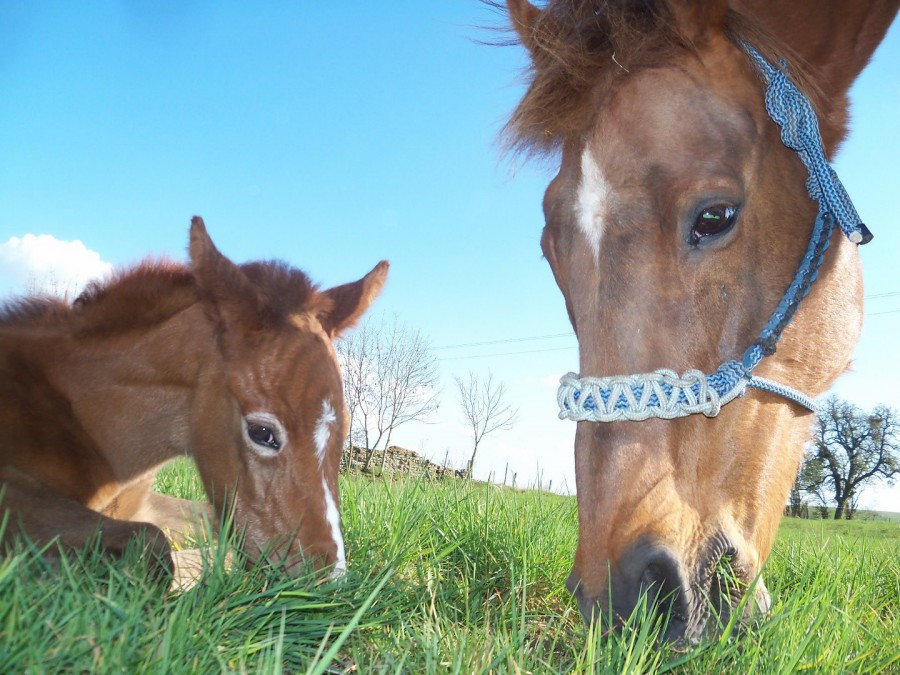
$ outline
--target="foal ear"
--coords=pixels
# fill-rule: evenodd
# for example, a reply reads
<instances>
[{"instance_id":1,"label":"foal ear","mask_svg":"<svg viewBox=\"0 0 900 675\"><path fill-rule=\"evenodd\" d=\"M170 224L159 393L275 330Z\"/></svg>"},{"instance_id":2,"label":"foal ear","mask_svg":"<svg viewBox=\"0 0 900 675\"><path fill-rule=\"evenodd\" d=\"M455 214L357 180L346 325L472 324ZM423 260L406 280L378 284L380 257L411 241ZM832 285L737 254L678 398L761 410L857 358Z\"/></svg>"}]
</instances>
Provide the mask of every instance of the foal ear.
<instances>
[{"instance_id":1,"label":"foal ear","mask_svg":"<svg viewBox=\"0 0 900 675\"><path fill-rule=\"evenodd\" d=\"M191 268L198 294L209 314L224 325L233 324L239 320L246 326L247 322L260 323L265 315L266 307L258 292L240 268L218 251L208 234L203 219L195 215L191 220L189 251L191 263Z\"/></svg>"},{"instance_id":2,"label":"foal ear","mask_svg":"<svg viewBox=\"0 0 900 675\"><path fill-rule=\"evenodd\" d=\"M715 34L721 34L724 28L728 4L727 0L669 0L668 4L672 13L674 21L680 33L693 44L701 44Z\"/></svg>"},{"instance_id":3,"label":"foal ear","mask_svg":"<svg viewBox=\"0 0 900 675\"><path fill-rule=\"evenodd\" d=\"M328 307L318 317L325 331L333 338L354 325L369 307L381 291L387 277L389 266L388 261L382 260L368 274L358 281L335 287L323 292L329 300Z\"/></svg>"},{"instance_id":4,"label":"foal ear","mask_svg":"<svg viewBox=\"0 0 900 675\"><path fill-rule=\"evenodd\" d=\"M530 52L534 56L538 50L537 30L542 19L543 12L528 0L506 0L507 9L513 26L521 42Z\"/></svg>"}]
</instances>

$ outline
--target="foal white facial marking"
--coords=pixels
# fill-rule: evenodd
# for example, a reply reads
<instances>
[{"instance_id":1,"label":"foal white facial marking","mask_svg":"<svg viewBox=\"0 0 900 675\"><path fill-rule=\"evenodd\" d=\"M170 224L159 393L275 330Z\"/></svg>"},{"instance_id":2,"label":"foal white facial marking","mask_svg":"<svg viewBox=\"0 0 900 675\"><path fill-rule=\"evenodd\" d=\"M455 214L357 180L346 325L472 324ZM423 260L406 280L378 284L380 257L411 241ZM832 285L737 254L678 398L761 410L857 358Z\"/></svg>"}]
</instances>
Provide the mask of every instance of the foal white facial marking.
<instances>
[{"instance_id":1,"label":"foal white facial marking","mask_svg":"<svg viewBox=\"0 0 900 675\"><path fill-rule=\"evenodd\" d=\"M606 214L608 197L610 192L610 187L606 180L600 167L594 158L590 147L586 146L583 151L581 159L581 181L577 191L577 223L579 228L585 236L594 255L595 259L599 256L600 244L603 234L603 220Z\"/></svg>"},{"instance_id":2,"label":"foal white facial marking","mask_svg":"<svg viewBox=\"0 0 900 675\"><path fill-rule=\"evenodd\" d=\"M334 578L340 577L346 570L345 550L340 525L340 519L338 509L334 498L323 476L323 488L325 496L326 514L326 518L330 526L332 537L337 547L337 557L331 577Z\"/></svg>"},{"instance_id":3,"label":"foal white facial marking","mask_svg":"<svg viewBox=\"0 0 900 675\"><path fill-rule=\"evenodd\" d=\"M323 463L331 432L331 426L336 420L336 415L334 409L328 400L324 400L322 404L322 411L318 420L316 423L313 436L316 449L316 456L318 459L320 469Z\"/></svg>"},{"instance_id":4,"label":"foal white facial marking","mask_svg":"<svg viewBox=\"0 0 900 675\"><path fill-rule=\"evenodd\" d=\"M325 497L325 512L333 540L337 548L337 557L331 577L336 578L342 575L346 570L345 549L341 530L339 513L335 499L323 474L322 480L323 490ZM315 425L313 437L320 469L321 470L331 435L331 427L336 421L336 414L334 408L328 400L323 400L321 414Z\"/></svg>"}]
</instances>

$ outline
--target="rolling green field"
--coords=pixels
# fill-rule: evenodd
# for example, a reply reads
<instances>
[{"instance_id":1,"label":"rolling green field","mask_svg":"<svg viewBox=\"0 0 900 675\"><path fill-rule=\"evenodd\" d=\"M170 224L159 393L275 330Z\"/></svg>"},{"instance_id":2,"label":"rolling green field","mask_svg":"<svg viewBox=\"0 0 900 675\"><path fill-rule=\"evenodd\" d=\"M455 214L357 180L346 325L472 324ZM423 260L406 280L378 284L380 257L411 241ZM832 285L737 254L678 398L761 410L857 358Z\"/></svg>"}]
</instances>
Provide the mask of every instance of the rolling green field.
<instances>
[{"instance_id":1,"label":"rolling green field","mask_svg":"<svg viewBox=\"0 0 900 675\"><path fill-rule=\"evenodd\" d=\"M688 652L654 648L655 621L639 617L619 636L602 636L585 628L564 585L576 544L575 498L463 481L430 482L412 478L387 482L357 477L341 477L342 514L350 568L343 582L327 581L321 575L287 581L270 568L224 570L222 563L229 537L210 553L209 570L201 584L186 593L169 592L148 578L146 565L133 554L111 565L88 550L53 567L27 548L0 561L0 662L3 672L93 672L505 673L602 672L865 673L900 672L900 524L887 522L785 521L764 575L774 601L771 615L747 627L729 627L723 636ZM190 466L183 463L164 470L158 484L162 491L190 498L203 494Z\"/></svg>"}]
</instances>

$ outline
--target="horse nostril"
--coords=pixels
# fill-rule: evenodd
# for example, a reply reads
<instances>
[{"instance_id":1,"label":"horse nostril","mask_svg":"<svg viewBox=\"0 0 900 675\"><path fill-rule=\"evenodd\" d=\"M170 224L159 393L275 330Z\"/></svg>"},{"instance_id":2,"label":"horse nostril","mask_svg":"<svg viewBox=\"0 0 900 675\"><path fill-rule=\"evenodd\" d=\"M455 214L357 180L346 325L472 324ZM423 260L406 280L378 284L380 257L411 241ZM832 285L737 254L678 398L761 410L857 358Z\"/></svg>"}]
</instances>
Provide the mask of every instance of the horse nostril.
<instances>
[{"instance_id":1,"label":"horse nostril","mask_svg":"<svg viewBox=\"0 0 900 675\"><path fill-rule=\"evenodd\" d=\"M581 577L577 570L573 568L570 573L565 582L565 585L567 589L571 594L576 595L581 591Z\"/></svg>"},{"instance_id":2,"label":"horse nostril","mask_svg":"<svg viewBox=\"0 0 900 675\"><path fill-rule=\"evenodd\" d=\"M677 561L668 552L658 551L652 555L640 577L639 584L639 592L646 594L647 606L653 611L662 615L674 618L683 618L684 612L680 606L683 602L682 591L682 578Z\"/></svg>"},{"instance_id":3,"label":"horse nostril","mask_svg":"<svg viewBox=\"0 0 900 675\"><path fill-rule=\"evenodd\" d=\"M593 623L600 613L599 609L600 605L596 596L587 594L580 575L577 569L573 568L565 583L568 590L575 598L585 623L589 625Z\"/></svg>"},{"instance_id":4,"label":"horse nostril","mask_svg":"<svg viewBox=\"0 0 900 675\"><path fill-rule=\"evenodd\" d=\"M649 619L655 623L658 618L662 628L661 639L668 642L677 642L684 638L689 626L689 598L690 590L678 559L669 550L645 540L633 546L623 554L609 576L605 587L586 587L579 573L573 568L566 584L575 597L585 622L590 624L600 619L603 623L603 629L619 630L631 623L633 617L639 620Z\"/></svg>"}]
</instances>

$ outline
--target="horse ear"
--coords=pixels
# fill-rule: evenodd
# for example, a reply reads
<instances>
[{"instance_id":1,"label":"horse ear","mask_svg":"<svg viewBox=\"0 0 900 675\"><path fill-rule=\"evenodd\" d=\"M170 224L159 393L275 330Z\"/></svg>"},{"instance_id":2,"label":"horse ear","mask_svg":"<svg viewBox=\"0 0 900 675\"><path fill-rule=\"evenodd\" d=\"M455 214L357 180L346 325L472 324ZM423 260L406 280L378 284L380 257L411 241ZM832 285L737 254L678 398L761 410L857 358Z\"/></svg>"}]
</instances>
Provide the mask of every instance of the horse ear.
<instances>
[{"instance_id":1,"label":"horse ear","mask_svg":"<svg viewBox=\"0 0 900 675\"><path fill-rule=\"evenodd\" d=\"M387 277L389 266L388 261L382 260L368 274L358 281L338 286L323 292L329 301L325 309L318 317L325 331L333 338L354 325L369 307L381 291Z\"/></svg>"},{"instance_id":2,"label":"horse ear","mask_svg":"<svg viewBox=\"0 0 900 675\"><path fill-rule=\"evenodd\" d=\"M254 325L250 328L258 326L266 313L265 303L251 283L238 266L218 251L207 232L203 219L195 215L191 220L189 250L192 272L199 297L210 316L225 325L232 325L240 320L246 327L249 320Z\"/></svg>"},{"instance_id":3,"label":"horse ear","mask_svg":"<svg viewBox=\"0 0 900 675\"><path fill-rule=\"evenodd\" d=\"M716 34L721 34L724 28L728 4L727 0L669 0L669 5L675 23L680 33L691 42L695 44L701 44Z\"/></svg>"},{"instance_id":4,"label":"horse ear","mask_svg":"<svg viewBox=\"0 0 900 675\"><path fill-rule=\"evenodd\" d=\"M799 57L800 63L796 64L817 90L816 103L827 148L832 151L838 139L843 136L846 123L847 94L851 85L865 66L884 37L898 11L898 0L792 0L781 2L769 0L735 0L733 4L736 11L759 22L765 30Z\"/></svg>"},{"instance_id":5,"label":"horse ear","mask_svg":"<svg viewBox=\"0 0 900 675\"><path fill-rule=\"evenodd\" d=\"M543 12L528 0L506 0L507 8L513 27L518 35L521 42L530 52L534 56L538 49L538 45L536 36Z\"/></svg>"}]
</instances>

